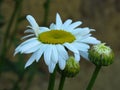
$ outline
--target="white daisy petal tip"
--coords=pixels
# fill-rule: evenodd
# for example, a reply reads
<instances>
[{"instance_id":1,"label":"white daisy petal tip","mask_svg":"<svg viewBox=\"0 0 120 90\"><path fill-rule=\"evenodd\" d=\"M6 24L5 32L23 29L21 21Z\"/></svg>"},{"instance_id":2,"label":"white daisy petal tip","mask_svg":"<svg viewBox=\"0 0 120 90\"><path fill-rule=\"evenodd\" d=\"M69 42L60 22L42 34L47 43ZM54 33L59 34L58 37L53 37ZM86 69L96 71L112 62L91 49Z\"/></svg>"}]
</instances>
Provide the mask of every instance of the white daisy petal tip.
<instances>
[{"instance_id":1,"label":"white daisy petal tip","mask_svg":"<svg viewBox=\"0 0 120 90\"><path fill-rule=\"evenodd\" d=\"M26 63L24 67L25 69L29 66L32 65L27 63Z\"/></svg>"},{"instance_id":2,"label":"white daisy petal tip","mask_svg":"<svg viewBox=\"0 0 120 90\"><path fill-rule=\"evenodd\" d=\"M25 69L30 66L33 62L27 61L27 62L24 67Z\"/></svg>"},{"instance_id":3,"label":"white daisy petal tip","mask_svg":"<svg viewBox=\"0 0 120 90\"><path fill-rule=\"evenodd\" d=\"M55 69L56 63L51 62L48 66L49 72L52 73L53 73L54 69Z\"/></svg>"},{"instance_id":4,"label":"white daisy petal tip","mask_svg":"<svg viewBox=\"0 0 120 90\"><path fill-rule=\"evenodd\" d=\"M97 31L94 29L90 29L90 31Z\"/></svg>"},{"instance_id":5,"label":"white daisy petal tip","mask_svg":"<svg viewBox=\"0 0 120 90\"><path fill-rule=\"evenodd\" d=\"M14 56L18 53L16 52L12 55Z\"/></svg>"},{"instance_id":6,"label":"white daisy petal tip","mask_svg":"<svg viewBox=\"0 0 120 90\"><path fill-rule=\"evenodd\" d=\"M29 15L27 15L26 18L29 22L33 28L38 28L39 27L36 21L33 16Z\"/></svg>"},{"instance_id":7,"label":"white daisy petal tip","mask_svg":"<svg viewBox=\"0 0 120 90\"><path fill-rule=\"evenodd\" d=\"M30 15L27 15L26 18L29 22L35 21L34 17Z\"/></svg>"},{"instance_id":8,"label":"white daisy petal tip","mask_svg":"<svg viewBox=\"0 0 120 90\"><path fill-rule=\"evenodd\" d=\"M56 17L56 29L60 29L62 25L62 21L60 16L57 12Z\"/></svg>"}]
</instances>

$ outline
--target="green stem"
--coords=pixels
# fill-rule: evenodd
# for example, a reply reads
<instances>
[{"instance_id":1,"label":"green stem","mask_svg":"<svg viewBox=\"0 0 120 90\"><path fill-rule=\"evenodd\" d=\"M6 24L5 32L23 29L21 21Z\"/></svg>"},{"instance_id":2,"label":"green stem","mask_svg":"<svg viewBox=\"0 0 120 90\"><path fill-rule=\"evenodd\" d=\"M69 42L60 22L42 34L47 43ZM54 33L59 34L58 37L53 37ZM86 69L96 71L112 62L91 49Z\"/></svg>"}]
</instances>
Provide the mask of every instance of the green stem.
<instances>
[{"instance_id":1,"label":"green stem","mask_svg":"<svg viewBox=\"0 0 120 90\"><path fill-rule=\"evenodd\" d=\"M8 23L8 25L6 29L5 34L3 40L2 51L1 54L3 60L4 58L6 55L7 48L8 42L8 41L10 34L11 28L15 19L15 17L17 13L19 10L19 5L23 2L19 3L15 3L15 5L14 10Z\"/></svg>"},{"instance_id":2,"label":"green stem","mask_svg":"<svg viewBox=\"0 0 120 90\"><path fill-rule=\"evenodd\" d=\"M63 73L60 80L59 89L57 90L63 90L64 85L66 77Z\"/></svg>"},{"instance_id":3,"label":"green stem","mask_svg":"<svg viewBox=\"0 0 120 90\"><path fill-rule=\"evenodd\" d=\"M23 0L21 0L21 2L19 4L18 11L16 15L16 18L15 27L10 37L10 39L8 43L8 46L6 47L11 48L11 46L13 42L12 42L15 38L17 34L16 33L18 29L19 24L19 20L21 13L22 8L22 4Z\"/></svg>"},{"instance_id":4,"label":"green stem","mask_svg":"<svg viewBox=\"0 0 120 90\"><path fill-rule=\"evenodd\" d=\"M54 71L54 72L50 74L49 81L48 90L54 90L55 79L56 73L56 67Z\"/></svg>"},{"instance_id":5,"label":"green stem","mask_svg":"<svg viewBox=\"0 0 120 90\"><path fill-rule=\"evenodd\" d=\"M50 8L50 0L46 0L46 2L44 4L44 10L45 8L44 12L45 11L44 15L44 19L43 24L46 25L48 21L48 16Z\"/></svg>"},{"instance_id":6,"label":"green stem","mask_svg":"<svg viewBox=\"0 0 120 90\"><path fill-rule=\"evenodd\" d=\"M94 84L98 74L101 68L101 66L96 66L95 70L94 71L90 81L86 89L87 90L92 90L92 88Z\"/></svg>"}]
</instances>

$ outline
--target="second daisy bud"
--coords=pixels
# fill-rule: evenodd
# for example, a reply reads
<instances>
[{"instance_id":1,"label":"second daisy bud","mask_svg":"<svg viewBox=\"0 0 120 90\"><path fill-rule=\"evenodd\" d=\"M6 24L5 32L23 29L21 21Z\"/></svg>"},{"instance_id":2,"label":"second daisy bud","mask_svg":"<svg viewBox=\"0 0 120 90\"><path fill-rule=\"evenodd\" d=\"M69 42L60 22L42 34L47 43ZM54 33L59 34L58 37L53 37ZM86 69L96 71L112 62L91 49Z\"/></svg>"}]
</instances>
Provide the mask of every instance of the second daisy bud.
<instances>
[{"instance_id":1,"label":"second daisy bud","mask_svg":"<svg viewBox=\"0 0 120 90\"><path fill-rule=\"evenodd\" d=\"M66 61L66 64L65 69L61 71L60 69L60 72L61 74L67 77L72 77L76 76L79 72L80 71L80 67L79 62L78 62L73 58L75 57L70 56L72 57L68 57L70 58Z\"/></svg>"},{"instance_id":2,"label":"second daisy bud","mask_svg":"<svg viewBox=\"0 0 120 90\"><path fill-rule=\"evenodd\" d=\"M105 46L105 43L100 43L102 44L94 45L89 51L89 58L91 62L98 66L107 66L113 63L114 55L114 54L111 48L107 46Z\"/></svg>"}]
</instances>

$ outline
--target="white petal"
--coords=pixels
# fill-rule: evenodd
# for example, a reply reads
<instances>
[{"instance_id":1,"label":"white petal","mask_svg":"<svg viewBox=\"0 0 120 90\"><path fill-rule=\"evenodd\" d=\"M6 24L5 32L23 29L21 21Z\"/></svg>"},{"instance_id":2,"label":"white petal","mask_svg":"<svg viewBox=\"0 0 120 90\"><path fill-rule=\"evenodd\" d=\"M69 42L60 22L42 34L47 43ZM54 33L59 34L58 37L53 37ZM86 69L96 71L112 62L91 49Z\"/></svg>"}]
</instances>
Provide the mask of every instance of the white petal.
<instances>
[{"instance_id":1,"label":"white petal","mask_svg":"<svg viewBox=\"0 0 120 90\"><path fill-rule=\"evenodd\" d=\"M82 43L80 42L82 41L80 40L85 39L91 36L91 34L87 34L83 36L81 36L77 35L76 38L76 42Z\"/></svg>"},{"instance_id":2,"label":"white petal","mask_svg":"<svg viewBox=\"0 0 120 90\"><path fill-rule=\"evenodd\" d=\"M23 32L25 33L33 33L35 32L31 29L28 29Z\"/></svg>"},{"instance_id":3,"label":"white petal","mask_svg":"<svg viewBox=\"0 0 120 90\"><path fill-rule=\"evenodd\" d=\"M25 36L24 36L21 38L22 40L33 36L36 34L30 34Z\"/></svg>"},{"instance_id":4,"label":"white petal","mask_svg":"<svg viewBox=\"0 0 120 90\"><path fill-rule=\"evenodd\" d=\"M87 50L91 47L90 46L84 43L79 43L75 42L71 44L79 50L82 51L89 51Z\"/></svg>"},{"instance_id":5,"label":"white petal","mask_svg":"<svg viewBox=\"0 0 120 90\"><path fill-rule=\"evenodd\" d=\"M62 24L62 21L60 16L57 12L56 17L56 29L60 29Z\"/></svg>"},{"instance_id":6,"label":"white petal","mask_svg":"<svg viewBox=\"0 0 120 90\"><path fill-rule=\"evenodd\" d=\"M65 30L69 31L69 27L72 22L72 21L73 20L70 19L66 20L62 26L62 29Z\"/></svg>"},{"instance_id":7,"label":"white petal","mask_svg":"<svg viewBox=\"0 0 120 90\"><path fill-rule=\"evenodd\" d=\"M59 62L58 63L61 70L63 70L64 69L66 65L66 61L64 60L59 56Z\"/></svg>"},{"instance_id":8,"label":"white petal","mask_svg":"<svg viewBox=\"0 0 120 90\"><path fill-rule=\"evenodd\" d=\"M56 29L56 26L53 22L50 26L51 31L52 30Z\"/></svg>"},{"instance_id":9,"label":"white petal","mask_svg":"<svg viewBox=\"0 0 120 90\"><path fill-rule=\"evenodd\" d=\"M35 57L36 57L35 53L33 54L32 55L25 65L25 68L29 66L35 61Z\"/></svg>"},{"instance_id":10,"label":"white petal","mask_svg":"<svg viewBox=\"0 0 120 90\"><path fill-rule=\"evenodd\" d=\"M73 23L68 27L71 29L73 29L77 27L83 23L80 21L78 21Z\"/></svg>"},{"instance_id":11,"label":"white petal","mask_svg":"<svg viewBox=\"0 0 120 90\"><path fill-rule=\"evenodd\" d=\"M28 43L22 46L21 45L20 52L23 53L25 52L23 51L29 50L31 48L36 46L40 44L41 43L37 41L33 41L33 42Z\"/></svg>"},{"instance_id":12,"label":"white petal","mask_svg":"<svg viewBox=\"0 0 120 90\"><path fill-rule=\"evenodd\" d=\"M99 44L100 42L100 41L93 37L89 37L80 41L86 43L91 44Z\"/></svg>"},{"instance_id":13,"label":"white petal","mask_svg":"<svg viewBox=\"0 0 120 90\"><path fill-rule=\"evenodd\" d=\"M79 28L75 29L72 33L76 36L82 36L87 34L90 33L90 29L88 28Z\"/></svg>"},{"instance_id":14,"label":"white petal","mask_svg":"<svg viewBox=\"0 0 120 90\"><path fill-rule=\"evenodd\" d=\"M48 67L50 73L53 73L54 69L55 69L56 63L51 62L49 66Z\"/></svg>"},{"instance_id":15,"label":"white petal","mask_svg":"<svg viewBox=\"0 0 120 90\"><path fill-rule=\"evenodd\" d=\"M36 55L37 55L36 57L36 61L37 63L46 49L47 47L47 45L42 44L40 48L37 52Z\"/></svg>"},{"instance_id":16,"label":"white petal","mask_svg":"<svg viewBox=\"0 0 120 90\"><path fill-rule=\"evenodd\" d=\"M37 38L31 38L27 40L20 44L16 49L18 49L22 46L28 43L35 41Z\"/></svg>"},{"instance_id":17,"label":"white petal","mask_svg":"<svg viewBox=\"0 0 120 90\"><path fill-rule=\"evenodd\" d=\"M38 45L35 46L23 52L26 54L32 53L38 50L40 50L38 49L42 46L38 44Z\"/></svg>"},{"instance_id":18,"label":"white petal","mask_svg":"<svg viewBox=\"0 0 120 90\"><path fill-rule=\"evenodd\" d=\"M63 25L65 26L69 26L72 22L72 21L73 20L69 19L65 21Z\"/></svg>"},{"instance_id":19,"label":"white petal","mask_svg":"<svg viewBox=\"0 0 120 90\"><path fill-rule=\"evenodd\" d=\"M70 50L71 51L75 53L79 53L77 49L70 44L68 43L64 43L64 46Z\"/></svg>"},{"instance_id":20,"label":"white petal","mask_svg":"<svg viewBox=\"0 0 120 90\"><path fill-rule=\"evenodd\" d=\"M33 38L29 39L20 44L15 50L14 56L15 55L20 52L21 52L22 46L28 44L26 43L31 43L35 41L36 39L37 38Z\"/></svg>"},{"instance_id":21,"label":"white petal","mask_svg":"<svg viewBox=\"0 0 120 90\"><path fill-rule=\"evenodd\" d=\"M47 47L44 53L44 59L46 64L49 65L51 60L52 49L52 45L47 45Z\"/></svg>"},{"instance_id":22,"label":"white petal","mask_svg":"<svg viewBox=\"0 0 120 90\"><path fill-rule=\"evenodd\" d=\"M49 28L45 27L39 27L39 29L45 31L49 31Z\"/></svg>"},{"instance_id":23,"label":"white petal","mask_svg":"<svg viewBox=\"0 0 120 90\"><path fill-rule=\"evenodd\" d=\"M51 57L53 62L56 63L57 63L58 59L58 52L56 48L56 45L52 45L52 57Z\"/></svg>"},{"instance_id":24,"label":"white petal","mask_svg":"<svg viewBox=\"0 0 120 90\"><path fill-rule=\"evenodd\" d=\"M77 62L80 61L80 54L78 53L74 53L75 59Z\"/></svg>"},{"instance_id":25,"label":"white petal","mask_svg":"<svg viewBox=\"0 0 120 90\"><path fill-rule=\"evenodd\" d=\"M79 52L75 47L68 43L66 43L63 45L67 47L65 48L67 48L74 53L75 59L77 61L81 60L80 59L80 55Z\"/></svg>"},{"instance_id":26,"label":"white petal","mask_svg":"<svg viewBox=\"0 0 120 90\"><path fill-rule=\"evenodd\" d=\"M79 52L81 56L87 60L89 60L88 56L88 52L83 52L81 51Z\"/></svg>"},{"instance_id":27,"label":"white petal","mask_svg":"<svg viewBox=\"0 0 120 90\"><path fill-rule=\"evenodd\" d=\"M29 15L26 16L28 17L26 17L29 22L33 28L39 27L33 16Z\"/></svg>"},{"instance_id":28,"label":"white petal","mask_svg":"<svg viewBox=\"0 0 120 90\"><path fill-rule=\"evenodd\" d=\"M35 20L31 15L27 15L27 17L26 17L30 24L31 24L32 28L34 31L36 36L38 36L40 29L39 31L39 26Z\"/></svg>"},{"instance_id":29,"label":"white petal","mask_svg":"<svg viewBox=\"0 0 120 90\"><path fill-rule=\"evenodd\" d=\"M61 45L56 45L58 53L58 56L61 56L63 60L67 60L68 58L68 54L64 47Z\"/></svg>"}]
</instances>

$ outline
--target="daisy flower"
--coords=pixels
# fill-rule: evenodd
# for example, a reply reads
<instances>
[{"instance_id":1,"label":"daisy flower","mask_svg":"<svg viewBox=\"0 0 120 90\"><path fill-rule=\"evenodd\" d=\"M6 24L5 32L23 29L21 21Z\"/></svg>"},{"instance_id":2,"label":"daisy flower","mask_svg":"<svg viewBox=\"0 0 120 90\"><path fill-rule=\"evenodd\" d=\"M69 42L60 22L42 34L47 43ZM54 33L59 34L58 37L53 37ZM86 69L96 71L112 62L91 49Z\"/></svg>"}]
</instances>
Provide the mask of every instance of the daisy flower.
<instances>
[{"instance_id":1,"label":"daisy flower","mask_svg":"<svg viewBox=\"0 0 120 90\"><path fill-rule=\"evenodd\" d=\"M15 50L15 53L13 54L22 53L27 54L32 53L32 55L29 59L25 65L25 68L31 65L34 61L38 62L43 54L44 58L44 60L47 66L50 73L53 73L54 69L57 63L62 71L64 69L66 64L66 59L67 61L69 57L68 52L69 51L71 51L73 53L74 57L77 62L80 61L80 56L84 57L84 58L88 59L88 49L90 48L89 44L97 44L101 42L95 38L91 36L90 32L94 30L87 28L89 27L83 28L79 28L77 27L83 23L80 21L79 21L72 23L72 21L73 20L69 19L64 22L63 23L60 16L57 12L56 17L56 24L52 23L49 28L45 27L39 27L39 26L36 22L34 18L30 15L29 15L26 17L29 22L31 26L27 26L31 29L26 30L25 33L32 33L28 35L23 37L23 39L28 38L30 38L29 39L20 44Z\"/></svg>"}]
</instances>

